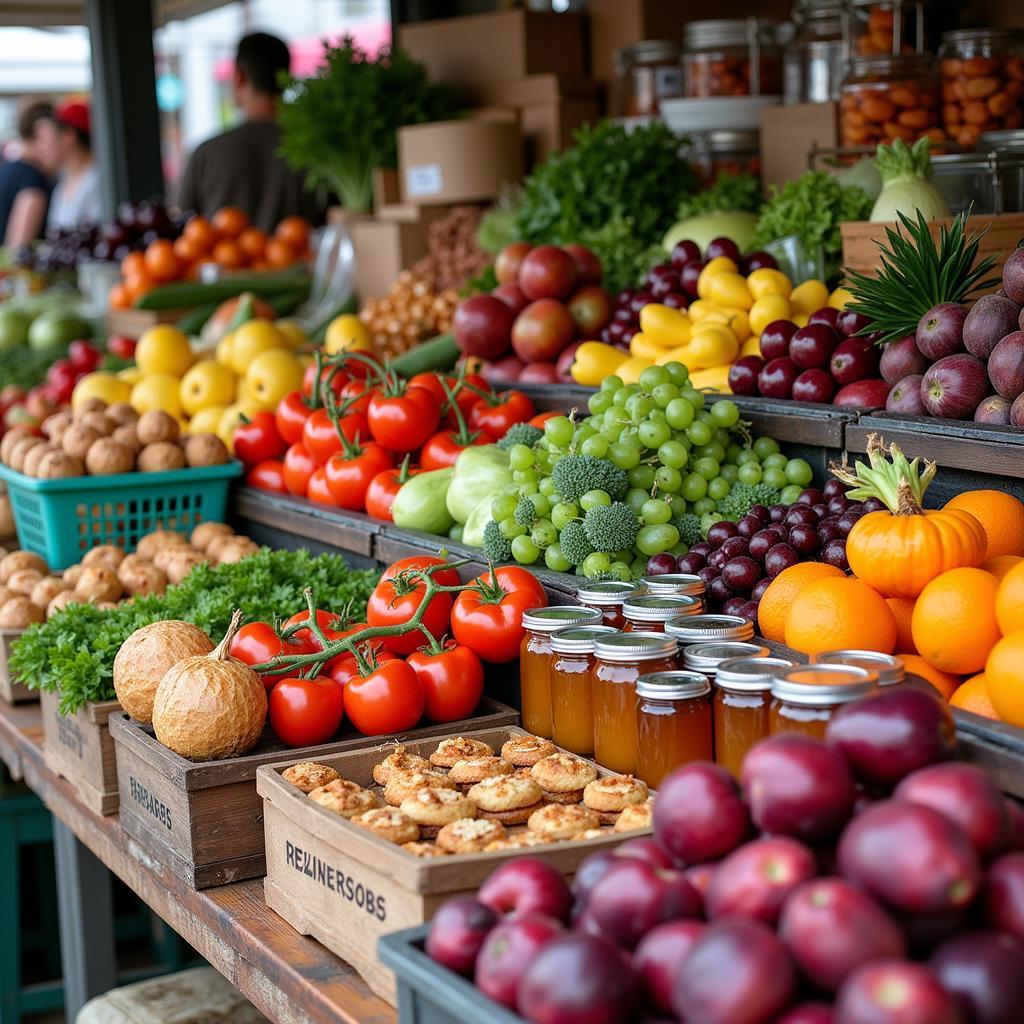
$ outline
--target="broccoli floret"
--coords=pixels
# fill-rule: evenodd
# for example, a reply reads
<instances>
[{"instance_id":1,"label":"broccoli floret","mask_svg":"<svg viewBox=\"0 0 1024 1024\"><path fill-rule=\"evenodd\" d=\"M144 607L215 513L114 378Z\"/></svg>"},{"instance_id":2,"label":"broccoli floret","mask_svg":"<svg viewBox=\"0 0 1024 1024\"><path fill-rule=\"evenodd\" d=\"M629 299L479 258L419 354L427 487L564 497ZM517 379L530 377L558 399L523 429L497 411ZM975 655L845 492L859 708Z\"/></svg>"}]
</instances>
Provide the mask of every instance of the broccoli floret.
<instances>
[{"instance_id":1,"label":"broccoli floret","mask_svg":"<svg viewBox=\"0 0 1024 1024\"><path fill-rule=\"evenodd\" d=\"M731 489L728 495L717 504L718 512L722 517L733 521L737 521L744 516L753 504L762 504L768 506L778 503L780 496L780 491L773 486L763 483L753 485L737 482Z\"/></svg>"},{"instance_id":2,"label":"broccoli floret","mask_svg":"<svg viewBox=\"0 0 1024 1024\"><path fill-rule=\"evenodd\" d=\"M498 447L506 451L516 444L523 444L530 448L544 435L542 430L528 423L518 423L512 425L504 436L497 442Z\"/></svg>"},{"instance_id":3,"label":"broccoli floret","mask_svg":"<svg viewBox=\"0 0 1024 1024\"><path fill-rule=\"evenodd\" d=\"M559 542L563 556L575 567L580 565L594 550L587 537L583 522L578 520L572 520L564 526L559 536Z\"/></svg>"},{"instance_id":4,"label":"broccoli floret","mask_svg":"<svg viewBox=\"0 0 1024 1024\"><path fill-rule=\"evenodd\" d=\"M614 501L622 500L628 489L627 473L606 460L584 455L567 455L557 461L551 471L556 491L564 501L577 502L583 494L591 490L599 489L609 494Z\"/></svg>"},{"instance_id":5,"label":"broccoli floret","mask_svg":"<svg viewBox=\"0 0 1024 1024\"><path fill-rule=\"evenodd\" d=\"M676 519L675 524L679 532L681 541L689 547L703 540L700 517L694 513L687 512L682 514Z\"/></svg>"},{"instance_id":6,"label":"broccoli floret","mask_svg":"<svg viewBox=\"0 0 1024 1024\"><path fill-rule=\"evenodd\" d=\"M533 525L538 518L536 508L533 503L529 498L524 496L519 501L513 513L513 519L521 526L529 527Z\"/></svg>"},{"instance_id":7,"label":"broccoli floret","mask_svg":"<svg viewBox=\"0 0 1024 1024\"><path fill-rule=\"evenodd\" d=\"M636 540L639 524L635 515L627 504L620 502L614 502L610 505L597 505L588 510L583 521L588 540L596 551L611 552L631 549Z\"/></svg>"},{"instance_id":8,"label":"broccoli floret","mask_svg":"<svg viewBox=\"0 0 1024 1024\"><path fill-rule=\"evenodd\" d=\"M497 522L491 520L486 524L483 534L483 551L488 561L496 564L508 562L512 560L511 542L503 536Z\"/></svg>"}]
</instances>

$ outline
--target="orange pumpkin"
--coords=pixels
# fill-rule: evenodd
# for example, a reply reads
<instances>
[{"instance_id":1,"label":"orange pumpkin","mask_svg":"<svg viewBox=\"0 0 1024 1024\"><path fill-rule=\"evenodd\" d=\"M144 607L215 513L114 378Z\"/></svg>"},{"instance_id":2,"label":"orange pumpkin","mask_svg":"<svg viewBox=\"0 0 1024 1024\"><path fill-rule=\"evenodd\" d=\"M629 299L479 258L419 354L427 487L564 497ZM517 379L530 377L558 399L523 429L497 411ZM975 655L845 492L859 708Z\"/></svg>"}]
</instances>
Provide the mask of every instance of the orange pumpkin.
<instances>
[{"instance_id":1,"label":"orange pumpkin","mask_svg":"<svg viewBox=\"0 0 1024 1024\"><path fill-rule=\"evenodd\" d=\"M926 488L935 474L935 464L928 462L921 470L916 459L910 464L896 445L887 448L877 435L870 435L868 446L869 465L858 463L855 475L842 467L832 467L835 476L854 487L847 495L851 498L879 498L888 509L870 513L857 521L847 538L846 553L851 570L859 578L886 597L915 598L932 579L953 568L978 566L984 559L988 541L983 526L969 513L960 509L924 510L921 504Z\"/></svg>"}]
</instances>

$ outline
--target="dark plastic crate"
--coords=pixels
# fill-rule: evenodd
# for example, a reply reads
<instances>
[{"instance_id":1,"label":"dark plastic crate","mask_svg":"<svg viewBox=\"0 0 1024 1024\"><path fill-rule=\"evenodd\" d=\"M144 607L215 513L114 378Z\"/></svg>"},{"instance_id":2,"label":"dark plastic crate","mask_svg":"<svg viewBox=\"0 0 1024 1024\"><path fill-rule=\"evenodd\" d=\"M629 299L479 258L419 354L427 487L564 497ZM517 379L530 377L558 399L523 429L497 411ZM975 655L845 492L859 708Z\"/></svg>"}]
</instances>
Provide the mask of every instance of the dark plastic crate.
<instances>
[{"instance_id":1,"label":"dark plastic crate","mask_svg":"<svg viewBox=\"0 0 1024 1024\"><path fill-rule=\"evenodd\" d=\"M394 971L397 984L397 1006L400 1024L525 1024L522 1018L484 996L471 982L433 961L422 949L429 925L422 925L381 937L378 944L379 960Z\"/></svg>"}]
</instances>

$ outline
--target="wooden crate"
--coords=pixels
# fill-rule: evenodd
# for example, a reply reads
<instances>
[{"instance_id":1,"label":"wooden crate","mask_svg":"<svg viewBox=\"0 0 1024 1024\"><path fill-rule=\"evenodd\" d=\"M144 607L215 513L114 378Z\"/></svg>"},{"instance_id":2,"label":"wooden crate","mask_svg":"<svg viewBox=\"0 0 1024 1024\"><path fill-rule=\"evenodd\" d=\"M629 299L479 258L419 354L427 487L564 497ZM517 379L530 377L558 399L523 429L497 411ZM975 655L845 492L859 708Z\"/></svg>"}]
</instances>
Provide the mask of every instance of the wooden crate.
<instances>
[{"instance_id":1,"label":"wooden crate","mask_svg":"<svg viewBox=\"0 0 1024 1024\"><path fill-rule=\"evenodd\" d=\"M193 762L179 756L156 740L150 727L141 725L122 713L111 718L111 732L116 746L118 783L124 796L120 817L122 827L152 858L197 889L263 876L265 869L263 805L254 785L258 767L291 757L296 760L317 760L344 752L391 744L396 737L367 737L352 733L336 742L291 751L267 730L255 749L245 756L210 762ZM485 697L476 716L462 724L468 729L493 728L514 724L519 718L516 710ZM453 725L427 725L408 734L410 739L451 734Z\"/></svg>"},{"instance_id":2,"label":"wooden crate","mask_svg":"<svg viewBox=\"0 0 1024 1024\"><path fill-rule=\"evenodd\" d=\"M61 715L59 710L60 696L57 692L41 691L40 696L44 736L44 756L47 767L67 780L74 788L88 808L99 815L111 815L118 811L118 780L115 761L115 750L109 727L110 717L121 710L117 700L85 704L72 716Z\"/></svg>"},{"instance_id":3,"label":"wooden crate","mask_svg":"<svg viewBox=\"0 0 1024 1024\"><path fill-rule=\"evenodd\" d=\"M8 660L12 642L20 636L23 630L11 630L5 629L0 631L0 699L10 704L25 703L37 700L39 694L21 683L15 682L8 671Z\"/></svg>"},{"instance_id":4,"label":"wooden crate","mask_svg":"<svg viewBox=\"0 0 1024 1024\"><path fill-rule=\"evenodd\" d=\"M977 233L989 228L979 243L979 258L993 256L996 261L989 276L1000 278L1004 262L1024 237L1024 213L973 216L968 219L968 231ZM844 222L840 225L843 245L843 268L874 276L880 268L880 249L876 243L887 244L886 228L897 228L894 222ZM952 219L932 220L929 225L932 236L937 242L941 226L951 225ZM999 288L997 283L987 291L994 292Z\"/></svg>"},{"instance_id":5,"label":"wooden crate","mask_svg":"<svg viewBox=\"0 0 1024 1024\"><path fill-rule=\"evenodd\" d=\"M502 863L523 854L518 850L422 859L354 825L313 802L280 775L296 758L259 768L256 788L263 798L268 870L264 885L267 904L301 933L311 936L352 965L376 994L394 1006L396 999L394 975L376 959L376 942L383 934L429 921L440 905L455 894L474 893L485 878ZM606 836L584 841L561 841L534 848L530 855L542 857L567 875L573 874L581 861L595 851L610 848L634 834L613 833L609 827ZM372 768L383 758L380 748L317 758L318 762L335 768L344 778L372 788ZM498 748L511 736L529 735L515 726L464 733ZM428 756L437 745L438 738L404 744L409 752ZM600 776L616 774L596 765Z\"/></svg>"}]
</instances>

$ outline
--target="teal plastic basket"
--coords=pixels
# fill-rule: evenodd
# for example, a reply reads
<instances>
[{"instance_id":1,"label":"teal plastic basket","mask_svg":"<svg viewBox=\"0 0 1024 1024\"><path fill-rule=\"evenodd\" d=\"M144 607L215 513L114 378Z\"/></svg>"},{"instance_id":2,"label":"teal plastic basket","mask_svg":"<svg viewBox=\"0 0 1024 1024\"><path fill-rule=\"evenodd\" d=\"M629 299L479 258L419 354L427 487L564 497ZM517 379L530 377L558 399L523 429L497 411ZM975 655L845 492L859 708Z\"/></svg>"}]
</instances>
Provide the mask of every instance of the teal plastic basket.
<instances>
[{"instance_id":1,"label":"teal plastic basket","mask_svg":"<svg viewBox=\"0 0 1024 1024\"><path fill-rule=\"evenodd\" d=\"M152 473L133 473L44 480L26 476L0 464L0 479L6 483L21 547L42 556L52 570L59 571L79 561L93 547L110 543L132 552L141 537L159 528L188 533L203 521L224 521L230 480L242 474L242 464L235 461L226 464Z\"/></svg>"}]
</instances>

